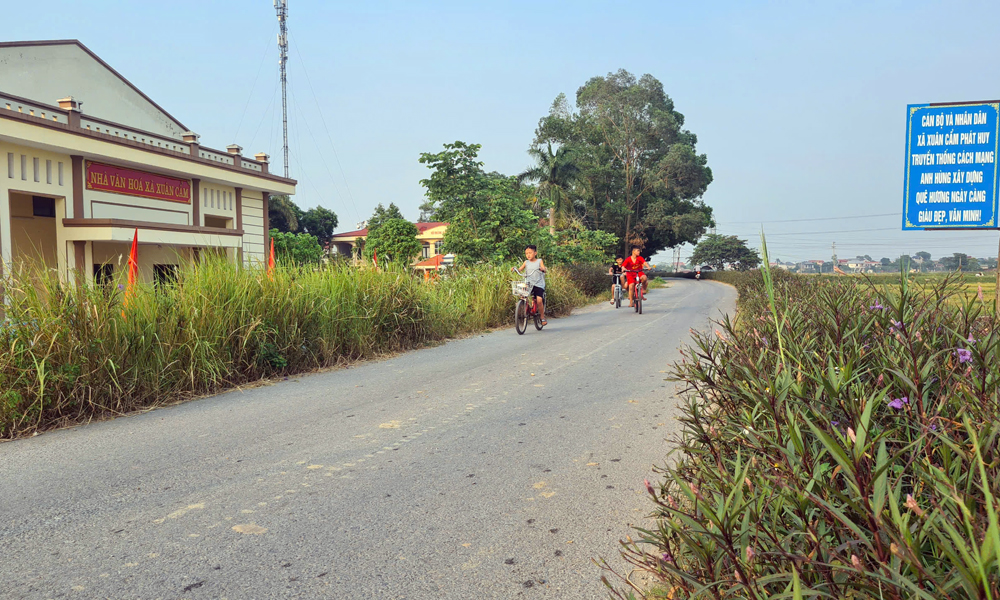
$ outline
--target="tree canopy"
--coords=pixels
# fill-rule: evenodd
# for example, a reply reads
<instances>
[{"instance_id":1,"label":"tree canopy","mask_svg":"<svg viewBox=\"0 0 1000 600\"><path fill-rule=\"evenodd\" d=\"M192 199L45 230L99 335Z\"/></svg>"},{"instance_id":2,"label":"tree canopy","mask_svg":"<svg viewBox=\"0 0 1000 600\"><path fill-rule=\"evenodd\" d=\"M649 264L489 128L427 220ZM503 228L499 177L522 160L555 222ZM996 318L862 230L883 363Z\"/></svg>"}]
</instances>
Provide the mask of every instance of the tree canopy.
<instances>
[{"instance_id":1,"label":"tree canopy","mask_svg":"<svg viewBox=\"0 0 1000 600\"><path fill-rule=\"evenodd\" d=\"M422 153L420 160L432 171L429 177L421 181L426 190L426 201L421 207L423 218L449 222L443 242L444 251L455 254L459 263L473 263L487 261L501 262L518 259L527 244L538 243L543 231L538 228L538 216L529 209L532 190L519 185L516 178L483 171L478 152L481 145L458 142L445 145L445 151L436 154Z\"/></svg>"},{"instance_id":2,"label":"tree canopy","mask_svg":"<svg viewBox=\"0 0 1000 600\"><path fill-rule=\"evenodd\" d=\"M299 217L301 210L288 195L276 195L270 197L268 204L268 220L270 228L274 229L284 233L293 233L298 231L299 227Z\"/></svg>"},{"instance_id":3,"label":"tree canopy","mask_svg":"<svg viewBox=\"0 0 1000 600\"><path fill-rule=\"evenodd\" d=\"M338 217L334 212L321 206L317 206L300 215L298 219L300 229L307 233L316 237L320 244L324 248L328 246L338 224Z\"/></svg>"},{"instance_id":4,"label":"tree canopy","mask_svg":"<svg viewBox=\"0 0 1000 600\"><path fill-rule=\"evenodd\" d=\"M605 77L594 77L577 90L576 101L577 112L573 111L564 95L557 96L547 116L540 120L533 146L538 152L553 146L571 148L578 166L580 183L572 188L574 203L589 228L607 231L618 236L623 249L632 244L641 245L648 254L684 243L694 243L713 223L712 210L700 200L713 178L705 155L696 153L697 136L683 128L684 116L674 109L674 104L657 79L647 74L638 79L627 71L620 70Z\"/></svg>"},{"instance_id":5,"label":"tree canopy","mask_svg":"<svg viewBox=\"0 0 1000 600\"><path fill-rule=\"evenodd\" d=\"M756 268L760 265L761 260L757 251L748 247L745 240L741 240L734 235L728 236L717 234L708 234L697 244L691 258L692 263L698 265L708 265L715 269L722 269L728 266L735 270L748 270Z\"/></svg>"},{"instance_id":6,"label":"tree canopy","mask_svg":"<svg viewBox=\"0 0 1000 600\"><path fill-rule=\"evenodd\" d=\"M394 203L390 203L386 210L380 202L367 222L367 228L370 233L379 228L382 224L391 219L405 219L399 209Z\"/></svg>"},{"instance_id":7,"label":"tree canopy","mask_svg":"<svg viewBox=\"0 0 1000 600\"><path fill-rule=\"evenodd\" d=\"M323 250L315 236L305 233L290 233L280 231L273 227L270 231L270 236L274 241L275 257L278 263L296 265L317 264L322 260Z\"/></svg>"},{"instance_id":8,"label":"tree canopy","mask_svg":"<svg viewBox=\"0 0 1000 600\"><path fill-rule=\"evenodd\" d=\"M941 265L946 269L952 271L977 271L981 269L977 259L964 253L959 253L955 252L952 257L942 257L940 260Z\"/></svg>"},{"instance_id":9,"label":"tree canopy","mask_svg":"<svg viewBox=\"0 0 1000 600\"><path fill-rule=\"evenodd\" d=\"M283 233L308 233L316 238L321 247L327 247L338 224L338 216L332 211L319 205L304 212L288 195L276 195L269 198L268 213L269 227Z\"/></svg>"},{"instance_id":10,"label":"tree canopy","mask_svg":"<svg viewBox=\"0 0 1000 600\"><path fill-rule=\"evenodd\" d=\"M364 256L370 259L374 253L378 252L378 260L383 260L409 264L421 252L421 244L416 238L418 231L414 224L402 218L391 218L380 223L373 232L369 227L369 233L364 246Z\"/></svg>"}]
</instances>

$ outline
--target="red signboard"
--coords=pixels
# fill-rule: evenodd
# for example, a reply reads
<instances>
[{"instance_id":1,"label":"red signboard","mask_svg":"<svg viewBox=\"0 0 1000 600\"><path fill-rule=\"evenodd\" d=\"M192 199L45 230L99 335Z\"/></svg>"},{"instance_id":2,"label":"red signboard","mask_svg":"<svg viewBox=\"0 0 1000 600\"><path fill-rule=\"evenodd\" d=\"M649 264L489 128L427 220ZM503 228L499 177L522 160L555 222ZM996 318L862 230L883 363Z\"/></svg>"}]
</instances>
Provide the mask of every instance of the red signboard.
<instances>
[{"instance_id":1,"label":"red signboard","mask_svg":"<svg viewBox=\"0 0 1000 600\"><path fill-rule=\"evenodd\" d=\"M190 181L171 178L155 174L88 161L86 168L86 189L189 204L191 200Z\"/></svg>"}]
</instances>

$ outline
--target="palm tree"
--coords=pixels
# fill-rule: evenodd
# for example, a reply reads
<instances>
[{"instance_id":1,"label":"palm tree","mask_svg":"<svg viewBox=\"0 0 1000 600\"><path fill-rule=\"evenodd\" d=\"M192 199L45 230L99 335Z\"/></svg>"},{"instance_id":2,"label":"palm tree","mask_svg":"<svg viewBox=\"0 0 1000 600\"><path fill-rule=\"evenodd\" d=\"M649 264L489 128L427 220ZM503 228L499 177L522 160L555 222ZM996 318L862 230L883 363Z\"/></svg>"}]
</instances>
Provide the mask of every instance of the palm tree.
<instances>
[{"instance_id":1,"label":"palm tree","mask_svg":"<svg viewBox=\"0 0 1000 600\"><path fill-rule=\"evenodd\" d=\"M569 195L569 188L579 179L580 171L576 161L577 157L576 150L569 146L561 146L554 151L550 142L546 147L532 147L528 152L535 160L537 164L517 176L518 183L529 182L537 182L539 194L547 197L550 202L549 215L550 233L554 234L557 220L562 224L570 219L573 213L572 200Z\"/></svg>"}]
</instances>

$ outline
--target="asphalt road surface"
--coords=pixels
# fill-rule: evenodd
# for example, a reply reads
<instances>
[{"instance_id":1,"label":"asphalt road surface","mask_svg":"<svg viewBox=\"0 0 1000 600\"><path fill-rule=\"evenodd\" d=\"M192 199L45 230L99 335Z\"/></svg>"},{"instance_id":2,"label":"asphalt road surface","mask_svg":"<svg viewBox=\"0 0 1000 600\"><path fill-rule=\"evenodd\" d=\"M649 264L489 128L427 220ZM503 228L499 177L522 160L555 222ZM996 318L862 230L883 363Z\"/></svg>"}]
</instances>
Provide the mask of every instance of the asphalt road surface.
<instances>
[{"instance_id":1,"label":"asphalt road surface","mask_svg":"<svg viewBox=\"0 0 1000 600\"><path fill-rule=\"evenodd\" d=\"M735 291L721 284L682 280L650 293L643 315L603 304L519 337L511 328L340 370L307 376L0 445L0 598L483 598L607 598L594 558L604 557L621 566L617 543L652 512L642 481L663 461L676 428L676 399L664 373L693 328L708 329L711 320L735 309Z\"/></svg>"}]
</instances>

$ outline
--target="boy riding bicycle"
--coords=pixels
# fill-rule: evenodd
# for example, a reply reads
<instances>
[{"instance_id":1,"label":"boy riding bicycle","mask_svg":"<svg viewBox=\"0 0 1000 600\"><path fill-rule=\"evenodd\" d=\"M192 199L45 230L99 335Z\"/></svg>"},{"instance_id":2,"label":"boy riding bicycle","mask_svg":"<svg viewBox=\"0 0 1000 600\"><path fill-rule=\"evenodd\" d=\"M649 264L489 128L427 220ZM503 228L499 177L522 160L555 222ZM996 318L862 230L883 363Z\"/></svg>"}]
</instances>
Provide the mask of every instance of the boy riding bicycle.
<instances>
[{"instance_id":1,"label":"boy riding bicycle","mask_svg":"<svg viewBox=\"0 0 1000 600\"><path fill-rule=\"evenodd\" d=\"M611 304L614 305L615 301L614 293L616 284L624 286L624 283L622 278L623 270L622 272L623 256L617 255L615 261L610 267L608 273L612 277L611 289L612 293Z\"/></svg>"},{"instance_id":2,"label":"boy riding bicycle","mask_svg":"<svg viewBox=\"0 0 1000 600\"><path fill-rule=\"evenodd\" d=\"M528 245L525 249L525 255L526 259L516 271L524 276L529 285L532 286L531 294L534 298L535 306L537 311L540 316L542 326L548 325L545 319L544 307L545 275L547 271L543 261L537 257L537 249L535 245Z\"/></svg>"},{"instance_id":3,"label":"boy riding bicycle","mask_svg":"<svg viewBox=\"0 0 1000 600\"><path fill-rule=\"evenodd\" d=\"M640 248L637 246L631 246L631 255L622 263L622 267L626 272L629 294L630 308L634 303L634 294L637 282L641 284L639 291L642 295L642 299L645 300L645 293L648 286L648 280L646 275L643 271L647 264L644 258L640 256Z\"/></svg>"}]
</instances>

